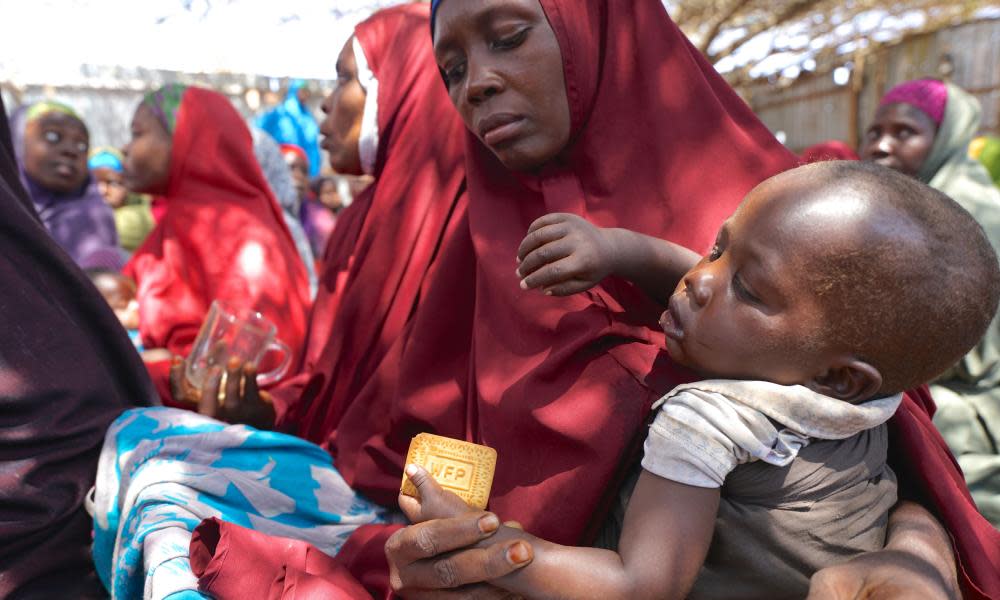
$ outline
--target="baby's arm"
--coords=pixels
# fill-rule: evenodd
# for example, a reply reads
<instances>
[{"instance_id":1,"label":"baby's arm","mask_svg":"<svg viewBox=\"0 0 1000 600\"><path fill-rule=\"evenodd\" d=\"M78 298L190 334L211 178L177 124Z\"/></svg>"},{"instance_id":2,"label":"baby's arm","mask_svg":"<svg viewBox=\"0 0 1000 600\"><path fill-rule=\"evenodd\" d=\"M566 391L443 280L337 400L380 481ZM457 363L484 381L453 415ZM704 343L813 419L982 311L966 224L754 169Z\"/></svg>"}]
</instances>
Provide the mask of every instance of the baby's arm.
<instances>
[{"instance_id":1,"label":"baby's arm","mask_svg":"<svg viewBox=\"0 0 1000 600\"><path fill-rule=\"evenodd\" d=\"M519 266L517 272L525 289L541 288L547 294L562 296L582 292L596 285L607 276L616 275L634 283L659 302L665 303L684 274L701 259L691 250L673 243L620 228L599 228L579 216L563 213L552 213L536 220L531 226L518 251Z\"/></svg>"},{"instance_id":2,"label":"baby's arm","mask_svg":"<svg viewBox=\"0 0 1000 600\"><path fill-rule=\"evenodd\" d=\"M534 554L532 562L516 572L492 581L494 585L529 598L684 598L690 589L706 556L712 536L719 500L719 488L701 488L677 483L643 471L629 503L618 553L599 549L564 546L545 541L513 527L504 526L487 542L494 545L521 539L529 544ZM422 497L435 506L458 505L441 500L452 494L440 488L430 477L419 477L415 482ZM422 517L443 518L451 515L426 510ZM417 504L411 503L404 511L411 513Z\"/></svg>"}]
</instances>

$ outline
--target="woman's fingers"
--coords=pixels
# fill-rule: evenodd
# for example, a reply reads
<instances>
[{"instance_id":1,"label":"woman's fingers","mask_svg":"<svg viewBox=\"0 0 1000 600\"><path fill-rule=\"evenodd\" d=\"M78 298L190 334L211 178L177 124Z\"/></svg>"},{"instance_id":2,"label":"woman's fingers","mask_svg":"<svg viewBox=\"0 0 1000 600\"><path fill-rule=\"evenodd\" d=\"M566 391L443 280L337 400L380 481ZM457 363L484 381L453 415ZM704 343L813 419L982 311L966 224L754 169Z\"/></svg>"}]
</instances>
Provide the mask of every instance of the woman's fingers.
<instances>
[{"instance_id":1,"label":"woman's fingers","mask_svg":"<svg viewBox=\"0 0 1000 600\"><path fill-rule=\"evenodd\" d=\"M561 223L556 223L528 233L519 246L517 254L518 261L523 262L528 255L538 248L544 245L563 238L568 232L567 228Z\"/></svg>"},{"instance_id":2,"label":"woman's fingers","mask_svg":"<svg viewBox=\"0 0 1000 600\"><path fill-rule=\"evenodd\" d=\"M218 396L222 378L222 369L216 366L210 369L206 376L205 382L201 390L198 408L198 412L203 415L211 417L216 417L218 410Z\"/></svg>"},{"instance_id":3,"label":"woman's fingers","mask_svg":"<svg viewBox=\"0 0 1000 600\"><path fill-rule=\"evenodd\" d=\"M188 397L184 379L184 362L180 357L176 356L171 360L169 375L169 380L172 394L175 400L182 401L189 401L194 399Z\"/></svg>"},{"instance_id":4,"label":"woman's fingers","mask_svg":"<svg viewBox=\"0 0 1000 600\"><path fill-rule=\"evenodd\" d=\"M418 491L422 502L432 501L444 491L425 468L415 464L410 464L406 466L405 472Z\"/></svg>"},{"instance_id":5,"label":"woman's fingers","mask_svg":"<svg viewBox=\"0 0 1000 600\"><path fill-rule=\"evenodd\" d=\"M485 548L472 548L453 553L447 556L414 562L400 569L399 578L406 588L429 589L448 589L470 584L486 582L506 575L530 563L533 557L533 551L530 544L522 540L515 540L502 544L492 544Z\"/></svg>"},{"instance_id":6,"label":"woman's fingers","mask_svg":"<svg viewBox=\"0 0 1000 600\"><path fill-rule=\"evenodd\" d=\"M243 365L238 357L231 357L226 364L226 375L223 402L223 409L225 413L230 415L235 413L241 407L241 396L240 392L243 376Z\"/></svg>"},{"instance_id":7,"label":"woman's fingers","mask_svg":"<svg viewBox=\"0 0 1000 600\"><path fill-rule=\"evenodd\" d=\"M500 524L499 520L494 514L485 512L471 512L454 518L433 520L407 527L394 533L387 542L385 548L390 562L400 567L404 565L475 544L496 532Z\"/></svg>"}]
</instances>

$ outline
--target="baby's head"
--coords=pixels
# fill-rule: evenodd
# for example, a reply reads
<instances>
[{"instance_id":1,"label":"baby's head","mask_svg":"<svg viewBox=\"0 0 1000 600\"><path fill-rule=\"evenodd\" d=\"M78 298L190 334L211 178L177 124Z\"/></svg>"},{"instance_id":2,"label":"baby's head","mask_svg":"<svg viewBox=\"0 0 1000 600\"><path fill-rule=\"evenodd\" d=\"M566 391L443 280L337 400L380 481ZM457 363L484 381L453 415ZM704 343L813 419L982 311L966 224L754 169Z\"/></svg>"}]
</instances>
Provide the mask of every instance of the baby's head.
<instances>
[{"instance_id":1,"label":"baby's head","mask_svg":"<svg viewBox=\"0 0 1000 600\"><path fill-rule=\"evenodd\" d=\"M96 268L85 271L99 292L105 299L114 311L119 320L125 329L137 329L139 325L138 304L136 297L136 286L132 279L121 273L109 269Z\"/></svg>"},{"instance_id":2,"label":"baby's head","mask_svg":"<svg viewBox=\"0 0 1000 600\"><path fill-rule=\"evenodd\" d=\"M722 227L713 249L680 282L660 322L667 335L667 349L673 359L710 377L765 380L781 384L801 384L820 393L854 403L902 391L929 381L953 365L980 340L996 311L1000 290L1000 268L994 251L978 223L954 201L936 190L892 170L861 162L833 161L809 165L772 177L755 188Z\"/></svg>"}]
</instances>

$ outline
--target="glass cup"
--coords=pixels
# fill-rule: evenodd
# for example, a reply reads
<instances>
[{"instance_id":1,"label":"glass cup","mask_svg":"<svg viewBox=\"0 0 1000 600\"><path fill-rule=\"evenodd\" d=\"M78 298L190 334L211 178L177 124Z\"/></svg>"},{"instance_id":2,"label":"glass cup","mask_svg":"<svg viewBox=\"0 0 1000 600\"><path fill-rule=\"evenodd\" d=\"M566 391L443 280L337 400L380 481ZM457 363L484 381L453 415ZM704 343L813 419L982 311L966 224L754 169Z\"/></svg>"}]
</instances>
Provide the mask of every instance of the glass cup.
<instances>
[{"instance_id":1,"label":"glass cup","mask_svg":"<svg viewBox=\"0 0 1000 600\"><path fill-rule=\"evenodd\" d=\"M229 359L236 357L244 364L257 366L268 353L277 352L282 354L278 366L271 370L257 375L258 385L266 385L279 380L288 370L292 355L290 347L276 338L277 327L258 312L247 309L235 309L216 299L212 305L195 341L188 359L185 374L188 383L196 389L201 390L206 382L212 369L219 366L224 372Z\"/></svg>"}]
</instances>

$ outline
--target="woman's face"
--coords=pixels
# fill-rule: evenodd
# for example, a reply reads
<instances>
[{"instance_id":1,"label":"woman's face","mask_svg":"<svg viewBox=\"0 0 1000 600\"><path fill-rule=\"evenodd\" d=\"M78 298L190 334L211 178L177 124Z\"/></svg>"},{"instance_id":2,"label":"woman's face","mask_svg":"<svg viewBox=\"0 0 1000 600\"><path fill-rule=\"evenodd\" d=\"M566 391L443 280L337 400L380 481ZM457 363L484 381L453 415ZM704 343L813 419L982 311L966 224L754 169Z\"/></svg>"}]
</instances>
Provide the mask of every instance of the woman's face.
<instances>
[{"instance_id":1,"label":"woman's face","mask_svg":"<svg viewBox=\"0 0 1000 600\"><path fill-rule=\"evenodd\" d=\"M132 140L122 149L125 159L123 165L124 169L123 178L126 187L135 193L165 194L169 178L172 137L150 108L145 104L141 104L134 115L131 125Z\"/></svg>"},{"instance_id":2,"label":"woman's face","mask_svg":"<svg viewBox=\"0 0 1000 600\"><path fill-rule=\"evenodd\" d=\"M33 181L44 189L59 194L68 194L78 191L85 183L88 175L87 156L89 145L89 134L83 123L73 116L58 112L51 112L31 121L25 126L24 147L24 168Z\"/></svg>"},{"instance_id":3,"label":"woman's face","mask_svg":"<svg viewBox=\"0 0 1000 600\"><path fill-rule=\"evenodd\" d=\"M571 123L560 46L538 0L447 0L441 4L436 17L434 36L434 53L451 99L466 125L509 169L524 171L536 170L557 156L569 143Z\"/></svg>"},{"instance_id":4,"label":"woman's face","mask_svg":"<svg viewBox=\"0 0 1000 600\"><path fill-rule=\"evenodd\" d=\"M335 171L347 174L360 175L362 171L360 162L359 143L366 93L358 79L357 67L353 51L353 37L347 41L338 58L336 66L337 74L337 85L322 103L322 110L326 116L320 126L320 132L324 135L321 145L329 154L330 165Z\"/></svg>"},{"instance_id":5,"label":"woman's face","mask_svg":"<svg viewBox=\"0 0 1000 600\"><path fill-rule=\"evenodd\" d=\"M914 177L918 174L932 148L937 128L933 120L924 112L909 104L898 103L880 106L867 131L860 153L862 160L873 162Z\"/></svg>"}]
</instances>

